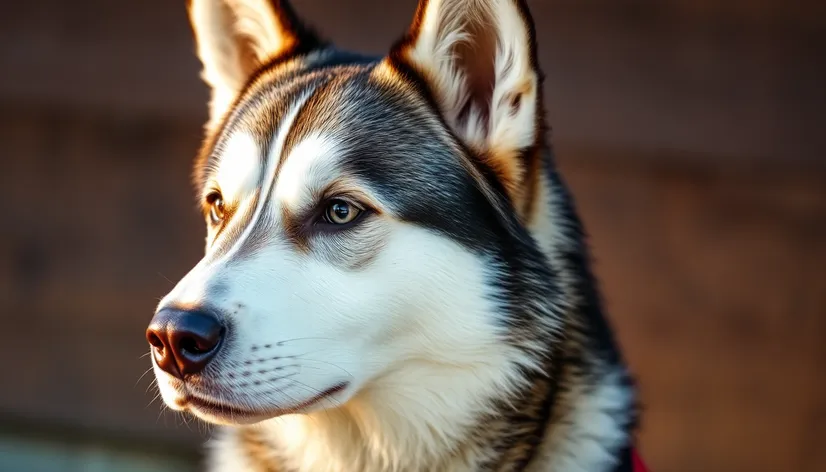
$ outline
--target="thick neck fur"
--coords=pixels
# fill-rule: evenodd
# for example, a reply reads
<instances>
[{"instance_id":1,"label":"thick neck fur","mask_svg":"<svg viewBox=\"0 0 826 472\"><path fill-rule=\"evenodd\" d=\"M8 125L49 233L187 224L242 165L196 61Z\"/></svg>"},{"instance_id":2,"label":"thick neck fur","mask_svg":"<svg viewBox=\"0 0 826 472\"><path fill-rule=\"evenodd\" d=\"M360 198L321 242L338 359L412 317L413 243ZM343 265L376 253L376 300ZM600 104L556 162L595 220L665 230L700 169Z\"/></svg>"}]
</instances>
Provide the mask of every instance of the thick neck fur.
<instances>
[{"instance_id":1,"label":"thick neck fur","mask_svg":"<svg viewBox=\"0 0 826 472\"><path fill-rule=\"evenodd\" d=\"M411 361L401 369L380 379L344 405L306 415L288 415L250 427L226 429L215 441L209 467L215 471L438 471L614 471L621 452L630 442L635 419L635 395L599 305L580 226L567 191L552 167L551 156L546 155L534 213L528 227L559 278L565 301L562 330L565 340L550 358L533 364L517 349L478 352L478 358L462 365L439 364L431 361Z\"/></svg>"}]
</instances>

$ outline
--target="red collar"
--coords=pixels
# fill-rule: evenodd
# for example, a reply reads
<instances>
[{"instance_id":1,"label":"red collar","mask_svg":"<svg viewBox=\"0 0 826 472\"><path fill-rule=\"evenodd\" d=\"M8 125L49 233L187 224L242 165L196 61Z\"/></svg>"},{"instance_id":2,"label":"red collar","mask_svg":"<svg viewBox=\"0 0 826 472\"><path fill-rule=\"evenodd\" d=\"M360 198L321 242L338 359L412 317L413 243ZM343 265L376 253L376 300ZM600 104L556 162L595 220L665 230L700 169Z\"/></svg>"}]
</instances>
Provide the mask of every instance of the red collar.
<instances>
[{"instance_id":1,"label":"red collar","mask_svg":"<svg viewBox=\"0 0 826 472\"><path fill-rule=\"evenodd\" d=\"M632 449L632 472L649 472L638 453L637 453L636 449Z\"/></svg>"}]
</instances>

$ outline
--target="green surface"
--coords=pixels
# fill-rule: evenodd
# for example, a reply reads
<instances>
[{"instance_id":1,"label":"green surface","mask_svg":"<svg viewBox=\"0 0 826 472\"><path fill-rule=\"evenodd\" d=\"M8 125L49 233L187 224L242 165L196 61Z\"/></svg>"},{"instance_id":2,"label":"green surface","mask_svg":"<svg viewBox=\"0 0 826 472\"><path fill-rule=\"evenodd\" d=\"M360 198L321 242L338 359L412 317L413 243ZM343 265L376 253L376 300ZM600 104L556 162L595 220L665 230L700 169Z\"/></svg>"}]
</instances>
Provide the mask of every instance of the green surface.
<instances>
[{"instance_id":1,"label":"green surface","mask_svg":"<svg viewBox=\"0 0 826 472\"><path fill-rule=\"evenodd\" d=\"M45 439L13 436L8 434L0 434L0 472L137 472L194 472L198 470L195 458L175 456L158 452L151 452L111 446L103 442L67 440L63 441L53 438Z\"/></svg>"}]
</instances>

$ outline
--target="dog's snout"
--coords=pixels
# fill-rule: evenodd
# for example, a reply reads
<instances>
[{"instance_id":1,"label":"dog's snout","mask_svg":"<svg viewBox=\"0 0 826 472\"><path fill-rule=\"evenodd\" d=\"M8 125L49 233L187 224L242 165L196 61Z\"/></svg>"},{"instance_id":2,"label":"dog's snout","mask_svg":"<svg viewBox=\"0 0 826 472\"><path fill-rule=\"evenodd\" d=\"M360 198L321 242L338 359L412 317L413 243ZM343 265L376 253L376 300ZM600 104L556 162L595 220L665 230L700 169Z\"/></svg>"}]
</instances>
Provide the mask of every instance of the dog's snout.
<instances>
[{"instance_id":1,"label":"dog's snout","mask_svg":"<svg viewBox=\"0 0 826 472\"><path fill-rule=\"evenodd\" d=\"M157 312L146 331L146 336L158 366L168 373L176 377L181 378L187 375L201 372L205 367L215 356L220 349L225 333L225 329L216 316L204 311L188 311L166 308Z\"/></svg>"}]
</instances>

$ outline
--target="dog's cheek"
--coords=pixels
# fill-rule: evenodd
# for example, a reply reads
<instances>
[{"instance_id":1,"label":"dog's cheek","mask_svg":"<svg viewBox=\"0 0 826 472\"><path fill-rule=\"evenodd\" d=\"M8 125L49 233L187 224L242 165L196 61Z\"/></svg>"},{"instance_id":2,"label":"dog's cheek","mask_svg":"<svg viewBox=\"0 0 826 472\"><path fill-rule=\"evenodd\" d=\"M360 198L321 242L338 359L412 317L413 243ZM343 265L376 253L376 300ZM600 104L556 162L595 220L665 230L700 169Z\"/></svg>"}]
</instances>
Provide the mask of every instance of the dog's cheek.
<instances>
[{"instance_id":1,"label":"dog's cheek","mask_svg":"<svg viewBox=\"0 0 826 472\"><path fill-rule=\"evenodd\" d=\"M310 242L310 257L348 272L359 272L367 270L381 253L389 238L391 229L389 225L379 217L369 217L361 224L345 231L314 235Z\"/></svg>"}]
</instances>

